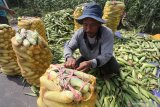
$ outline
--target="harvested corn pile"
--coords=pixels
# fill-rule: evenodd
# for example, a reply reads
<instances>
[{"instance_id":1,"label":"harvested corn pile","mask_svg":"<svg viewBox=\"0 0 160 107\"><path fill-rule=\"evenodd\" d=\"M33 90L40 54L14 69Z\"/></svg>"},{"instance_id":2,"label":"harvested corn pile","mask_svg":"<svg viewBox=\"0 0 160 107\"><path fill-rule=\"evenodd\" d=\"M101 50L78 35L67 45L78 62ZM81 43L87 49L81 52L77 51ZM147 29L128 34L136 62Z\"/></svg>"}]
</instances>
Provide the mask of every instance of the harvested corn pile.
<instances>
[{"instance_id":1,"label":"harvested corn pile","mask_svg":"<svg viewBox=\"0 0 160 107\"><path fill-rule=\"evenodd\" d=\"M122 15L124 11L125 6L123 2L117 1L107 1L104 8L103 13L103 17L102 17L105 21L106 19L106 24L105 25L111 29L112 29L113 33L114 32L117 30L117 26L118 26L121 19Z\"/></svg>"},{"instance_id":2,"label":"harvested corn pile","mask_svg":"<svg viewBox=\"0 0 160 107\"><path fill-rule=\"evenodd\" d=\"M75 9L73 14L74 18L74 31L78 30L81 26L82 27L83 26L76 22L76 20L77 18L82 15L83 9L85 4L80 4L82 5L78 5Z\"/></svg>"},{"instance_id":3,"label":"harvested corn pile","mask_svg":"<svg viewBox=\"0 0 160 107\"><path fill-rule=\"evenodd\" d=\"M63 49L62 47L63 47L65 42L70 39L70 38L73 33L73 26L74 28L73 22L73 18L72 13L73 15L73 10L69 8L62 10L60 10L55 12L51 12L47 14L43 17L43 19L45 23L47 35L48 41L49 46L54 54L54 59L53 57L54 61L52 62L57 63L59 63L59 59L63 57L62 53Z\"/></svg>"},{"instance_id":4,"label":"harvested corn pile","mask_svg":"<svg viewBox=\"0 0 160 107\"><path fill-rule=\"evenodd\" d=\"M46 33L45 28L45 26L42 20L38 17L22 17L18 18L18 27L22 29L23 28L29 30L33 30L31 31L37 30L40 35L47 41Z\"/></svg>"},{"instance_id":5,"label":"harvested corn pile","mask_svg":"<svg viewBox=\"0 0 160 107\"><path fill-rule=\"evenodd\" d=\"M11 41L11 39L14 35L15 37L15 31L9 26L5 24L0 24L0 66L1 68L0 72L1 70L4 74L9 75L16 75L20 74L20 69L17 63L16 56L12 48Z\"/></svg>"},{"instance_id":6,"label":"harvested corn pile","mask_svg":"<svg viewBox=\"0 0 160 107\"><path fill-rule=\"evenodd\" d=\"M27 80L28 83L37 86L39 86L39 80L40 76L44 73L49 66L51 62L52 58L52 55L50 50L47 44L44 39L40 37L37 31L33 31L24 29L21 29L20 31L16 33L16 36L11 39L12 41L12 45L13 49L15 52L17 57L17 61L21 69L21 73L23 77Z\"/></svg>"},{"instance_id":7,"label":"harvested corn pile","mask_svg":"<svg viewBox=\"0 0 160 107\"><path fill-rule=\"evenodd\" d=\"M50 69L49 67L46 72L40 79L40 95L37 101L38 107L53 107L53 105L56 107L94 107L95 103L96 96L94 88L95 86L96 78L93 76L92 75L70 69L65 68L60 65L50 65Z\"/></svg>"}]
</instances>

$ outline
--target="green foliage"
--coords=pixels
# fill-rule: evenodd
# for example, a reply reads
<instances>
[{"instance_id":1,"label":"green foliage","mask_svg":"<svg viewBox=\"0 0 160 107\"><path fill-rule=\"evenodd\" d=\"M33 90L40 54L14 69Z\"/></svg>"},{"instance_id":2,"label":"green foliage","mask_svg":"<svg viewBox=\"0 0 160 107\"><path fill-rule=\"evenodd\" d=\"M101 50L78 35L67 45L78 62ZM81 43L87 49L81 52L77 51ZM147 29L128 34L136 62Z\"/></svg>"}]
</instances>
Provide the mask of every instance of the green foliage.
<instances>
[{"instance_id":1,"label":"green foliage","mask_svg":"<svg viewBox=\"0 0 160 107\"><path fill-rule=\"evenodd\" d=\"M35 6L36 4L35 8L36 7L44 12L48 12L61 10L65 8L69 8L73 9L78 5L82 3L95 1L101 5L105 5L104 4L106 0L27 0L29 2L30 1L34 3ZM27 1L25 0L23 0L25 1Z\"/></svg>"},{"instance_id":2,"label":"green foliage","mask_svg":"<svg viewBox=\"0 0 160 107\"><path fill-rule=\"evenodd\" d=\"M144 0L124 0L126 5L127 19L128 22L136 27L138 27L143 31L141 32L156 33L160 33L160 31L157 29L160 29L160 20L159 22L160 16L160 5L159 0L146 0L148 1Z\"/></svg>"},{"instance_id":3,"label":"green foliage","mask_svg":"<svg viewBox=\"0 0 160 107\"><path fill-rule=\"evenodd\" d=\"M160 5L159 0L118 0L120 1L124 1L126 6L127 19L126 22L129 23L129 26L133 26L137 28L140 28L142 32L153 33L153 34L158 33L160 33L159 28L160 30L160 20L159 22L160 16ZM26 15L29 16L44 16L46 12L56 11L68 8L74 9L76 6L82 3L88 2L95 1L100 4L102 8L103 8L107 0L7 0L12 7L16 5L16 8L13 9L17 12L18 16Z\"/></svg>"},{"instance_id":4,"label":"green foliage","mask_svg":"<svg viewBox=\"0 0 160 107\"><path fill-rule=\"evenodd\" d=\"M55 11L70 7L71 8L72 8L76 5L82 2L79 0L67 0L69 1L63 0L33 0L37 3L37 7L43 10L44 11L48 11L46 12L51 11Z\"/></svg>"},{"instance_id":5,"label":"green foliage","mask_svg":"<svg viewBox=\"0 0 160 107\"><path fill-rule=\"evenodd\" d=\"M17 17L24 16L42 16L42 15L41 11L40 11L36 9L30 9L30 10L26 8L14 7L15 8L11 8L16 12L17 16Z\"/></svg>"},{"instance_id":6,"label":"green foliage","mask_svg":"<svg viewBox=\"0 0 160 107\"><path fill-rule=\"evenodd\" d=\"M106 1L107 0L17 0L13 2L13 0L11 0L10 3L12 8L17 12L18 16L41 16L48 12L56 11L68 8L74 9L76 6L82 3L90 2L95 1L101 5L102 8ZM13 4L17 4L16 6Z\"/></svg>"}]
</instances>

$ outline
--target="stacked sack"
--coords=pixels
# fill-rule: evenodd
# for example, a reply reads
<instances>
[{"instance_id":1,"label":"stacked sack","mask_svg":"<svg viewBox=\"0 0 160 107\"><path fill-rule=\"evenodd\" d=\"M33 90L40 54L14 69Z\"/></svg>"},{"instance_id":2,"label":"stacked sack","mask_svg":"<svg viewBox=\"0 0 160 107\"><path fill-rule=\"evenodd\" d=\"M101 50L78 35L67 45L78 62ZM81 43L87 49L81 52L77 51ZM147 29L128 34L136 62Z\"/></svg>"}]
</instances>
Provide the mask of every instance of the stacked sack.
<instances>
[{"instance_id":1,"label":"stacked sack","mask_svg":"<svg viewBox=\"0 0 160 107\"><path fill-rule=\"evenodd\" d=\"M46 33L45 28L45 26L42 20L38 17L20 17L22 18L18 18L18 27L22 29L23 28L29 30L33 30L31 31L37 30L40 35L47 41Z\"/></svg>"},{"instance_id":2,"label":"stacked sack","mask_svg":"<svg viewBox=\"0 0 160 107\"><path fill-rule=\"evenodd\" d=\"M40 76L45 73L46 69L48 68L51 63L52 58L52 54L47 44L43 38L39 35L37 31L33 31L24 29L22 29L18 31L16 34L16 36L11 39L12 43L13 50L15 51L17 57L17 61L21 69L21 73L23 77L27 80L28 83L32 85L39 86L39 80Z\"/></svg>"},{"instance_id":3,"label":"stacked sack","mask_svg":"<svg viewBox=\"0 0 160 107\"><path fill-rule=\"evenodd\" d=\"M103 17L102 17L105 21L106 19L106 24L104 24L108 27L114 32L117 30L117 26L118 26L122 16L124 12L125 6L123 2L117 1L107 1L104 8L103 13Z\"/></svg>"},{"instance_id":4,"label":"stacked sack","mask_svg":"<svg viewBox=\"0 0 160 107\"><path fill-rule=\"evenodd\" d=\"M83 72L65 68L63 66L59 65L50 65L46 72L40 79L40 95L37 101L38 107L93 107L95 106L96 98L95 90L94 90L96 82L96 78L93 76L89 74L83 73Z\"/></svg>"},{"instance_id":5,"label":"stacked sack","mask_svg":"<svg viewBox=\"0 0 160 107\"><path fill-rule=\"evenodd\" d=\"M0 68L1 66L0 72L1 70L4 74L9 75L19 75L20 73L20 69L17 63L16 56L12 48L11 41L11 39L14 35L15 37L15 31L8 25L4 24L0 24Z\"/></svg>"},{"instance_id":6,"label":"stacked sack","mask_svg":"<svg viewBox=\"0 0 160 107\"><path fill-rule=\"evenodd\" d=\"M76 22L76 20L77 18L82 15L84 6L85 6L85 4L81 4L77 6L76 7L73 14L74 18L74 31L78 30L81 26L82 27L83 26Z\"/></svg>"},{"instance_id":7,"label":"stacked sack","mask_svg":"<svg viewBox=\"0 0 160 107\"><path fill-rule=\"evenodd\" d=\"M156 35L152 35L151 38L156 40L160 40L160 34L154 34Z\"/></svg>"}]
</instances>

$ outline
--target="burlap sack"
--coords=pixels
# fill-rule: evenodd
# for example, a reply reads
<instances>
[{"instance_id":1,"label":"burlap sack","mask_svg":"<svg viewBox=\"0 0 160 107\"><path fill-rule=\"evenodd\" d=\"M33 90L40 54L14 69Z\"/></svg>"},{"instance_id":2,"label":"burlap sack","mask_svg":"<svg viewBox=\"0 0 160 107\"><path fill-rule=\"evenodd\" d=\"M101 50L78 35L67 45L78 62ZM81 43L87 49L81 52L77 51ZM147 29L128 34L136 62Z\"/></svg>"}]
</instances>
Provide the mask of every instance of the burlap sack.
<instances>
[{"instance_id":1,"label":"burlap sack","mask_svg":"<svg viewBox=\"0 0 160 107\"><path fill-rule=\"evenodd\" d=\"M37 103L38 107L93 107L95 106L96 98L96 93L94 89L96 83L96 79L94 76L78 71L77 72L77 73L72 74L73 78L77 76L75 75L79 75L78 77L84 81L86 81L90 84L90 88L89 88L88 92L83 92L82 90L76 89L75 88L77 87L73 87L73 90L74 91L69 90L72 89L72 88L65 88L65 90L62 84L61 84L63 79L60 77L64 77L60 74L63 72L58 72L55 70L60 69L61 69L61 65L50 65L50 69L49 67L46 72L42 77L41 75L40 82L40 95L37 101ZM78 98L81 98L77 100L77 94L75 94L74 89L77 90L81 93L81 97ZM66 70L69 74L70 70L71 70L71 72L74 70L69 69L63 68L63 70ZM69 83L68 83L68 85L73 85ZM84 84L84 86L83 89L85 86ZM80 72L80 76L79 74Z\"/></svg>"},{"instance_id":2,"label":"burlap sack","mask_svg":"<svg viewBox=\"0 0 160 107\"><path fill-rule=\"evenodd\" d=\"M11 38L15 36L15 30L12 29L9 25L1 24L0 25L0 72L1 70L4 74L9 75L19 75L20 73L20 69L17 63L16 56L13 50L11 43Z\"/></svg>"},{"instance_id":3,"label":"burlap sack","mask_svg":"<svg viewBox=\"0 0 160 107\"><path fill-rule=\"evenodd\" d=\"M20 66L22 76L26 79L28 83L32 85L39 86L39 80L40 76L42 76L51 63L52 59L52 55L51 51L48 46L44 39L40 36L36 36L39 38L36 38L37 42L37 43L33 45L33 44L26 45L24 42L25 40L29 40L26 38L20 42L17 40L20 40L15 38L17 37L13 37L11 40L12 42L12 46L15 53L16 53L18 65ZM33 38L29 37L29 39L33 40ZM24 37L26 37L25 35ZM29 41L28 42L29 44Z\"/></svg>"},{"instance_id":4,"label":"burlap sack","mask_svg":"<svg viewBox=\"0 0 160 107\"><path fill-rule=\"evenodd\" d=\"M29 30L33 30L31 31L37 30L37 31L45 40L46 42L47 40L45 28L44 22L42 21L40 17L23 17L25 16L18 18L18 26L21 30L23 28Z\"/></svg>"},{"instance_id":5,"label":"burlap sack","mask_svg":"<svg viewBox=\"0 0 160 107\"><path fill-rule=\"evenodd\" d=\"M106 24L103 24L108 27L114 32L117 30L117 26L118 26L124 11L125 7L124 3L120 1L107 1L104 7L103 13L103 17L102 17L105 21L106 19Z\"/></svg>"}]
</instances>

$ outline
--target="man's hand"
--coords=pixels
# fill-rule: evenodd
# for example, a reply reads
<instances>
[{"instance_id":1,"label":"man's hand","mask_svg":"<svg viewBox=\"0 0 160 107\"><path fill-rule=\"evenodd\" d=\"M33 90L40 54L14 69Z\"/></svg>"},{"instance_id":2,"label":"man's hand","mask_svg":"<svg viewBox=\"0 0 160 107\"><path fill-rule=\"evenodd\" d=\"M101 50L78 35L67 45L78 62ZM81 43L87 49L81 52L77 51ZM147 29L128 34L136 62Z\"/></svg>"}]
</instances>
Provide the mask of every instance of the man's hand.
<instances>
[{"instance_id":1,"label":"man's hand","mask_svg":"<svg viewBox=\"0 0 160 107\"><path fill-rule=\"evenodd\" d=\"M83 61L85 62L81 62L78 68L76 68L76 70L84 72L90 69L91 67L91 61Z\"/></svg>"},{"instance_id":2,"label":"man's hand","mask_svg":"<svg viewBox=\"0 0 160 107\"><path fill-rule=\"evenodd\" d=\"M67 60L64 65L66 68L75 68L76 61L77 60L72 57L68 57L70 58L67 58Z\"/></svg>"},{"instance_id":3,"label":"man's hand","mask_svg":"<svg viewBox=\"0 0 160 107\"><path fill-rule=\"evenodd\" d=\"M15 11L11 9L8 9L7 12L11 15L13 15L11 16L15 15Z\"/></svg>"}]
</instances>

